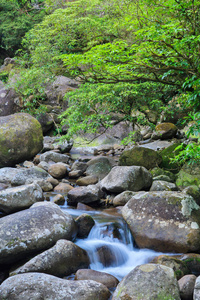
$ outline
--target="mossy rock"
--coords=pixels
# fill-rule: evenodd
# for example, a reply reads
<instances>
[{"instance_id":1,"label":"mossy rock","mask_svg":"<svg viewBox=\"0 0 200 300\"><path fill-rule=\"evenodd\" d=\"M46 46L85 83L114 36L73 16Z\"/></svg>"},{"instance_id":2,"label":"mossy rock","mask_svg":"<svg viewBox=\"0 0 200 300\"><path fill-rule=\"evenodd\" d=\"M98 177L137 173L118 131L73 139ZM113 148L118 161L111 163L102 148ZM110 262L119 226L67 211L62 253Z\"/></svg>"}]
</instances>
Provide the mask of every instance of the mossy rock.
<instances>
[{"instance_id":1,"label":"mossy rock","mask_svg":"<svg viewBox=\"0 0 200 300\"><path fill-rule=\"evenodd\" d=\"M154 151L154 150L143 147L136 146L129 150L125 150L121 155L119 161L119 165L124 166L134 166L132 165L138 166L142 166L148 169L151 169L155 167L160 165L162 163L162 159L158 152Z\"/></svg>"},{"instance_id":2,"label":"mossy rock","mask_svg":"<svg viewBox=\"0 0 200 300\"><path fill-rule=\"evenodd\" d=\"M171 182L175 182L177 177L176 176L175 174L170 171L162 169L163 168L156 167L154 168L150 171L154 179L155 178L161 176L166 176L170 178ZM163 179L158 179L161 180Z\"/></svg>"},{"instance_id":3,"label":"mossy rock","mask_svg":"<svg viewBox=\"0 0 200 300\"><path fill-rule=\"evenodd\" d=\"M155 131L160 135L161 139L167 139L172 138L176 135L177 131L177 127L172 123L162 123L158 124L155 128Z\"/></svg>"},{"instance_id":4,"label":"mossy rock","mask_svg":"<svg viewBox=\"0 0 200 300\"><path fill-rule=\"evenodd\" d=\"M181 144L177 143L175 143L160 151L159 152L162 158L162 162L160 166L162 168L166 170L170 171L177 174L180 169L180 164L176 162L172 162L171 159L176 157L175 156L179 153L180 150L174 150Z\"/></svg>"},{"instance_id":5,"label":"mossy rock","mask_svg":"<svg viewBox=\"0 0 200 300\"><path fill-rule=\"evenodd\" d=\"M197 163L192 165L190 165L186 163L182 168L178 174L176 182L177 186L185 187L194 185L198 187L200 186L200 162L198 165Z\"/></svg>"},{"instance_id":6,"label":"mossy rock","mask_svg":"<svg viewBox=\"0 0 200 300\"><path fill-rule=\"evenodd\" d=\"M34 157L37 153L41 151L43 147L43 135L41 126L39 122L34 118L30 115L25 113L18 113L16 114L0 117L0 167L7 167L12 166L25 160L29 160Z\"/></svg>"}]
</instances>

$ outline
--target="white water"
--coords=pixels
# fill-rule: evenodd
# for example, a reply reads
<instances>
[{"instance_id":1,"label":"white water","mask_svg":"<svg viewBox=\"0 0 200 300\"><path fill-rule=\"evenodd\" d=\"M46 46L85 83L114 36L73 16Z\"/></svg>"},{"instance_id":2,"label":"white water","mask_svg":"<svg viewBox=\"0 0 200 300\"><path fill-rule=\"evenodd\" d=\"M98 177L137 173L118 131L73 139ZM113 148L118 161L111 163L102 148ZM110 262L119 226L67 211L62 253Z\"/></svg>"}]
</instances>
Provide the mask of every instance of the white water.
<instances>
[{"instance_id":1,"label":"white water","mask_svg":"<svg viewBox=\"0 0 200 300\"><path fill-rule=\"evenodd\" d=\"M108 273L114 276L120 280L126 275L134 268L138 265L146 263L150 261L155 257L163 253L156 252L152 250L144 249L139 249L133 246L133 240L131 236L130 232L117 211L115 215L109 214L109 210L99 211L84 211L72 209L68 207L63 207L63 210L65 210L72 215L77 216L83 213L88 213L94 218L95 222L94 226L90 232L89 236L85 239L78 239L75 243L81 248L86 250L90 258L90 268L95 270ZM98 248L104 249L103 254L104 263L102 262L100 257L98 254ZM114 236L113 232L117 232L118 237ZM109 262L109 257L112 259ZM105 260L108 258L108 261Z\"/></svg>"}]
</instances>

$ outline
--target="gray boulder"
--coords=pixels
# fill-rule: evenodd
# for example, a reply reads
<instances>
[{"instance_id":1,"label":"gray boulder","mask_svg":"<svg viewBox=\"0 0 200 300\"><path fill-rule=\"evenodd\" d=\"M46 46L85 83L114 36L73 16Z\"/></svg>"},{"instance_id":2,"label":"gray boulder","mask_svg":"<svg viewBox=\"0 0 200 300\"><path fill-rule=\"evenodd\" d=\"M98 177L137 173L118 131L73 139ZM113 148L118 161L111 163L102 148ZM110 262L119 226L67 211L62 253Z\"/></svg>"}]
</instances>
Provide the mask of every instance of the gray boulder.
<instances>
[{"instance_id":1,"label":"gray boulder","mask_svg":"<svg viewBox=\"0 0 200 300\"><path fill-rule=\"evenodd\" d=\"M51 275L40 273L27 273L13 276L9 278L2 283L0 287L0 291L1 299L12 300L39 300L43 299L54 300L62 300L66 299L73 300L108 300L110 296L110 292L104 285L91 280L78 281L74 281L63 279L61 279Z\"/></svg>"},{"instance_id":2,"label":"gray boulder","mask_svg":"<svg viewBox=\"0 0 200 300\"><path fill-rule=\"evenodd\" d=\"M44 200L43 199L43 194L42 190L40 186L36 184L30 184L28 185L23 185L19 187L16 187L10 188L0 191L0 210L6 213L10 213L13 212L30 207L30 206L36 202Z\"/></svg>"},{"instance_id":3,"label":"gray boulder","mask_svg":"<svg viewBox=\"0 0 200 300\"><path fill-rule=\"evenodd\" d=\"M144 189L149 189L152 183L152 176L151 174L146 168L138 166L115 166L106 177L101 180L100 184L101 188L110 192L119 193L120 193L127 190L132 191L138 191Z\"/></svg>"},{"instance_id":4,"label":"gray boulder","mask_svg":"<svg viewBox=\"0 0 200 300\"><path fill-rule=\"evenodd\" d=\"M14 176L12 177L11 182L12 185L15 186L23 185L27 183L31 183L35 181L36 180L47 179L48 177L52 177L43 169L35 166L27 169L23 169Z\"/></svg>"},{"instance_id":5,"label":"gray boulder","mask_svg":"<svg viewBox=\"0 0 200 300\"><path fill-rule=\"evenodd\" d=\"M68 163L69 159L69 156L64 154L62 154L52 151L48 151L44 153L40 156L40 161L44 161L48 163L50 161L52 161L56 163L59 162Z\"/></svg>"},{"instance_id":6,"label":"gray boulder","mask_svg":"<svg viewBox=\"0 0 200 300\"><path fill-rule=\"evenodd\" d=\"M143 299L147 300L158 299L163 299L161 300L167 299L180 300L178 284L176 277L175 277L173 269L162 265L150 264L146 264L138 266L131 271L128 275L124 277L117 287L113 295L113 300L120 300L127 299L138 300Z\"/></svg>"},{"instance_id":7,"label":"gray boulder","mask_svg":"<svg viewBox=\"0 0 200 300\"><path fill-rule=\"evenodd\" d=\"M59 239L65 239L72 240L76 233L75 223L72 217L68 213L63 213L59 207L55 204L47 202L39 202L34 204L31 208L6 216L0 219L0 264L9 264L24 258L29 255L52 247Z\"/></svg>"},{"instance_id":8,"label":"gray boulder","mask_svg":"<svg viewBox=\"0 0 200 300\"><path fill-rule=\"evenodd\" d=\"M170 252L179 252L183 253L190 252L200 252L200 208L196 203L192 197L184 193L169 191L160 191L158 192L148 192L142 195L135 195L122 209L122 214L130 229L137 245L141 248L149 248L157 251Z\"/></svg>"},{"instance_id":9,"label":"gray boulder","mask_svg":"<svg viewBox=\"0 0 200 300\"><path fill-rule=\"evenodd\" d=\"M0 167L7 167L15 165L15 164L32 158L38 153L42 150L43 144L43 135L40 123L34 118L28 114L24 113L19 113L3 117L0 117Z\"/></svg>"},{"instance_id":10,"label":"gray boulder","mask_svg":"<svg viewBox=\"0 0 200 300\"><path fill-rule=\"evenodd\" d=\"M87 268L89 265L89 259L86 251L82 249L70 241L64 240L58 240L56 245L49 249L36 256L23 265L18 268L10 273L10 277L17 274L35 272L45 273L56 276L60 277L67 276L75 272L79 269L83 268Z\"/></svg>"}]
</instances>

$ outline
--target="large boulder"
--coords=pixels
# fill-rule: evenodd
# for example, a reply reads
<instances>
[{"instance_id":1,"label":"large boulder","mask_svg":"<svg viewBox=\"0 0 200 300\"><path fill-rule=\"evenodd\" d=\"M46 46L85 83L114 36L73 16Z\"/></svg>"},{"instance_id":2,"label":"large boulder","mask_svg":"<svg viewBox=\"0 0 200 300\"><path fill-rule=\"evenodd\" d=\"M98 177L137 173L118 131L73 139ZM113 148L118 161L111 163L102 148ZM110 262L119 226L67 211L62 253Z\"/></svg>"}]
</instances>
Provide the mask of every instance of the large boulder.
<instances>
[{"instance_id":1,"label":"large boulder","mask_svg":"<svg viewBox=\"0 0 200 300\"><path fill-rule=\"evenodd\" d=\"M141 248L150 248L157 251L170 252L195 252L200 251L200 208L196 203L192 197L186 194L172 191L165 191L161 192L148 192L142 195L133 196L131 200L123 207L122 214L130 229L137 244Z\"/></svg>"},{"instance_id":2,"label":"large boulder","mask_svg":"<svg viewBox=\"0 0 200 300\"><path fill-rule=\"evenodd\" d=\"M145 168L140 166L117 166L113 168L112 169L108 175L101 180L100 184L102 188L102 189L115 193L120 193L127 190L132 191L137 191L150 188L150 187L152 183L152 176L150 172Z\"/></svg>"},{"instance_id":3,"label":"large boulder","mask_svg":"<svg viewBox=\"0 0 200 300\"><path fill-rule=\"evenodd\" d=\"M173 269L165 266L153 264L146 264L138 266L134 269L126 276L122 280L118 285L113 295L113 300L123 300L127 299L138 300L142 299L149 300L155 299L159 300L170 299L176 300L180 300L179 290L177 281L175 277Z\"/></svg>"},{"instance_id":4,"label":"large boulder","mask_svg":"<svg viewBox=\"0 0 200 300\"><path fill-rule=\"evenodd\" d=\"M65 239L72 240L76 233L75 223L72 217L68 213L63 213L59 207L55 204L46 202L39 202L34 204L31 208L6 216L0 219L0 264L9 264L24 258L29 255L52 247L59 239Z\"/></svg>"},{"instance_id":5,"label":"large boulder","mask_svg":"<svg viewBox=\"0 0 200 300\"><path fill-rule=\"evenodd\" d=\"M37 184L31 184L27 185L23 185L19 187L16 187L10 188L0 191L0 211L7 213L15 212L16 211L30 207L30 206L36 202L44 200L43 199L43 193L41 187Z\"/></svg>"},{"instance_id":6,"label":"large boulder","mask_svg":"<svg viewBox=\"0 0 200 300\"><path fill-rule=\"evenodd\" d=\"M39 300L43 299L54 300L72 299L77 300L108 300L110 296L110 292L103 284L96 282L92 280L74 281L63 279L58 278L54 276L42 273L27 273L13 276L9 278L2 283L0 287L0 291L1 299L12 300L28 300L30 299Z\"/></svg>"},{"instance_id":7,"label":"large boulder","mask_svg":"<svg viewBox=\"0 0 200 300\"><path fill-rule=\"evenodd\" d=\"M24 113L19 113L7 116L0 117L0 167L12 166L22 161L31 159L39 152L40 152L43 146L43 135L40 123L34 118L28 114Z\"/></svg>"},{"instance_id":8,"label":"large boulder","mask_svg":"<svg viewBox=\"0 0 200 300\"><path fill-rule=\"evenodd\" d=\"M135 165L138 166L142 166L148 169L151 169L161 164L162 160L161 156L154 150L148 148L135 146L131 149L127 150L124 150L120 157L119 162L120 165L125 166L131 166Z\"/></svg>"},{"instance_id":9,"label":"large boulder","mask_svg":"<svg viewBox=\"0 0 200 300\"><path fill-rule=\"evenodd\" d=\"M89 265L89 259L86 251L82 249L70 241L64 240L58 240L56 245L49 249L36 256L27 262L22 266L19 267L15 270L10 273L11 276L17 274L35 272L45 273L56 276L61 277L67 276L75 272L79 269L83 268L87 268Z\"/></svg>"}]
</instances>

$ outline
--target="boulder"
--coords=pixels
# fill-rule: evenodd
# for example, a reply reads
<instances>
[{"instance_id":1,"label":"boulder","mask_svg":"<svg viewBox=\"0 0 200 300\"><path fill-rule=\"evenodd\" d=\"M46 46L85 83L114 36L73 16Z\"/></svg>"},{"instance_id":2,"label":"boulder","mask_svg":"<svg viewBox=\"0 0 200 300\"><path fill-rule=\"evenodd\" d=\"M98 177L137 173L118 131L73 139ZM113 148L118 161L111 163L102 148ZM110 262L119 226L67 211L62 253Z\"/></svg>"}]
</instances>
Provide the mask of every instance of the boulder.
<instances>
[{"instance_id":1,"label":"boulder","mask_svg":"<svg viewBox=\"0 0 200 300\"><path fill-rule=\"evenodd\" d=\"M83 268L87 268L89 265L89 259L86 251L82 249L70 241L64 240L58 240L56 245L49 249L34 257L23 265L19 267L10 273L10 277L11 276L23 273L37 272L44 273L60 277L67 276L75 272L79 269Z\"/></svg>"},{"instance_id":2,"label":"boulder","mask_svg":"<svg viewBox=\"0 0 200 300\"><path fill-rule=\"evenodd\" d=\"M98 201L103 196L103 192L102 191L98 185L87 185L89 186L76 187L70 191L68 193L68 199L67 201L69 205L74 205L78 203L79 202L87 204L90 203Z\"/></svg>"},{"instance_id":3,"label":"boulder","mask_svg":"<svg viewBox=\"0 0 200 300\"><path fill-rule=\"evenodd\" d=\"M104 284L107 288L113 288L117 286L119 282L118 279L111 275L107 273L103 272L101 272L89 269L81 269L77 271L75 275L75 280L93 280L100 283Z\"/></svg>"},{"instance_id":4,"label":"boulder","mask_svg":"<svg viewBox=\"0 0 200 300\"><path fill-rule=\"evenodd\" d=\"M0 211L2 211L6 213L10 213L30 207L30 206L36 202L44 200L43 199L43 194L42 190L40 186L36 184L30 184L28 185L23 185L19 187L16 187L10 188L0 191Z\"/></svg>"},{"instance_id":5,"label":"boulder","mask_svg":"<svg viewBox=\"0 0 200 300\"><path fill-rule=\"evenodd\" d=\"M175 182L176 180L176 175L170 171L165 170L158 167L153 168L151 171L150 171L153 177L153 180L164 180L170 182ZM167 180L166 179L166 178L171 178Z\"/></svg>"},{"instance_id":6,"label":"boulder","mask_svg":"<svg viewBox=\"0 0 200 300\"><path fill-rule=\"evenodd\" d=\"M33 182L36 180L46 179L49 177L51 177L45 170L35 166L28 169L23 169L14 176L13 176L11 180L11 184L14 186L24 185L24 184Z\"/></svg>"},{"instance_id":7,"label":"boulder","mask_svg":"<svg viewBox=\"0 0 200 300\"><path fill-rule=\"evenodd\" d=\"M52 246L60 239L73 239L76 233L76 227L73 218L67 212L63 213L57 205L49 202L39 202L34 204L31 208L0 218L0 264L9 264L20 260L31 254L47 249Z\"/></svg>"},{"instance_id":8,"label":"boulder","mask_svg":"<svg viewBox=\"0 0 200 300\"><path fill-rule=\"evenodd\" d=\"M76 181L76 184L79 186L85 186L94 184L98 183L99 180L97 176L91 176L93 175L89 176L88 176L80 178Z\"/></svg>"},{"instance_id":9,"label":"boulder","mask_svg":"<svg viewBox=\"0 0 200 300\"><path fill-rule=\"evenodd\" d=\"M176 191L178 190L177 186L173 183L167 181L161 180L156 180L155 182L154 180L150 189L150 191Z\"/></svg>"},{"instance_id":10,"label":"boulder","mask_svg":"<svg viewBox=\"0 0 200 300\"><path fill-rule=\"evenodd\" d=\"M77 232L77 237L81 238L85 238L89 235L90 231L95 224L95 222L93 218L89 215L85 213L83 214L82 214L78 217L75 219L75 223L76 221L78 231Z\"/></svg>"},{"instance_id":11,"label":"boulder","mask_svg":"<svg viewBox=\"0 0 200 300\"><path fill-rule=\"evenodd\" d=\"M73 186L69 185L71 184L60 182L59 184L55 186L54 191L55 192L60 193L65 195L66 194L70 191L74 189Z\"/></svg>"},{"instance_id":12,"label":"boulder","mask_svg":"<svg viewBox=\"0 0 200 300\"><path fill-rule=\"evenodd\" d=\"M149 189L152 183L152 176L150 172L145 168L140 166L115 166L110 172L102 181L101 179L100 185L104 191L105 190L115 193L120 193L127 190L132 191L138 191L144 189Z\"/></svg>"},{"instance_id":13,"label":"boulder","mask_svg":"<svg viewBox=\"0 0 200 300\"><path fill-rule=\"evenodd\" d=\"M2 168L0 168L0 182L5 183L10 183L13 177L16 175L21 172L21 170L16 168L6 167Z\"/></svg>"},{"instance_id":14,"label":"boulder","mask_svg":"<svg viewBox=\"0 0 200 300\"><path fill-rule=\"evenodd\" d=\"M181 169L177 175L177 179L176 182L177 186L184 187L195 185L198 187L200 186L200 163L190 164L186 163Z\"/></svg>"},{"instance_id":15,"label":"boulder","mask_svg":"<svg viewBox=\"0 0 200 300\"><path fill-rule=\"evenodd\" d=\"M162 192L148 192L142 195L133 196L131 200L123 207L122 212L123 217L127 223L132 233L136 243L141 248L149 248L157 251L170 252L179 252L183 253L190 252L196 252L200 251L200 208L196 203L192 197L184 193L168 191L164 191Z\"/></svg>"},{"instance_id":16,"label":"boulder","mask_svg":"<svg viewBox=\"0 0 200 300\"><path fill-rule=\"evenodd\" d=\"M56 163L59 162L68 163L69 159L69 156L64 154L62 154L52 151L48 151L46 152L42 154L41 154L40 158L40 162L43 161L47 162L52 161Z\"/></svg>"},{"instance_id":17,"label":"boulder","mask_svg":"<svg viewBox=\"0 0 200 300\"><path fill-rule=\"evenodd\" d=\"M3 117L0 117L0 167L7 167L15 165L17 163L33 158L36 154L42 150L43 144L43 136L41 126L39 122L34 118L28 114L24 113L19 113Z\"/></svg>"},{"instance_id":18,"label":"boulder","mask_svg":"<svg viewBox=\"0 0 200 300\"><path fill-rule=\"evenodd\" d=\"M100 179L104 178L107 174L111 171L112 167L116 165L116 162L111 158L103 156L99 156L92 159L88 162L87 163L88 167L86 171L86 175L89 176L96 176Z\"/></svg>"},{"instance_id":19,"label":"boulder","mask_svg":"<svg viewBox=\"0 0 200 300\"><path fill-rule=\"evenodd\" d=\"M138 166L142 166L146 168L147 169L151 169L161 164L162 160L161 156L154 150L148 148L137 146L127 150L124 150L119 159L119 165L124 166L134 166L132 165Z\"/></svg>"},{"instance_id":20,"label":"boulder","mask_svg":"<svg viewBox=\"0 0 200 300\"><path fill-rule=\"evenodd\" d=\"M142 191L141 192L125 191L121 193L114 197L113 201L113 205L114 207L119 206L124 206L131 198L139 193L146 193Z\"/></svg>"},{"instance_id":21,"label":"boulder","mask_svg":"<svg viewBox=\"0 0 200 300\"><path fill-rule=\"evenodd\" d=\"M6 116L20 112L23 103L22 98L17 95L14 89L8 89L3 86L0 85L0 117L5 116Z\"/></svg>"},{"instance_id":22,"label":"boulder","mask_svg":"<svg viewBox=\"0 0 200 300\"><path fill-rule=\"evenodd\" d=\"M156 124L155 130L157 134L158 134L160 139L170 139L174 137L175 137L176 134L178 129L177 128L173 123L161 123L157 125Z\"/></svg>"},{"instance_id":23,"label":"boulder","mask_svg":"<svg viewBox=\"0 0 200 300\"><path fill-rule=\"evenodd\" d=\"M74 281L63 279L58 278L54 276L42 273L26 273L13 276L9 278L2 283L0 287L0 291L1 299L12 300L27 300L31 299L38 300L44 299L53 300L73 299L80 300L108 300L110 296L110 292L103 284L90 280L78 281Z\"/></svg>"},{"instance_id":24,"label":"boulder","mask_svg":"<svg viewBox=\"0 0 200 300\"><path fill-rule=\"evenodd\" d=\"M196 185L190 185L192 186L188 186L181 191L187 194L192 196L199 206L200 204L200 185L199 187Z\"/></svg>"},{"instance_id":25,"label":"boulder","mask_svg":"<svg viewBox=\"0 0 200 300\"><path fill-rule=\"evenodd\" d=\"M48 173L53 177L58 179L61 178L65 177L67 174L68 173L67 168L63 163L57 163L50 165L48 169Z\"/></svg>"},{"instance_id":26,"label":"boulder","mask_svg":"<svg viewBox=\"0 0 200 300\"><path fill-rule=\"evenodd\" d=\"M195 287L196 276L192 274L191 274L183 276L181 279L179 279L178 283L180 292L181 300L193 300L194 287Z\"/></svg>"},{"instance_id":27,"label":"boulder","mask_svg":"<svg viewBox=\"0 0 200 300\"><path fill-rule=\"evenodd\" d=\"M153 264L147 264L141 265L135 268L126 276L122 280L118 285L113 295L113 300L118 300L129 299L138 300L143 299L147 300L158 299L163 299L161 300L167 299L180 300L179 290L178 285L174 272L171 268L165 266Z\"/></svg>"},{"instance_id":28,"label":"boulder","mask_svg":"<svg viewBox=\"0 0 200 300\"><path fill-rule=\"evenodd\" d=\"M194 253L187 253L185 254L180 255L179 254L178 259L184 262L189 270L189 273L192 274L200 274L200 254Z\"/></svg>"}]
</instances>

